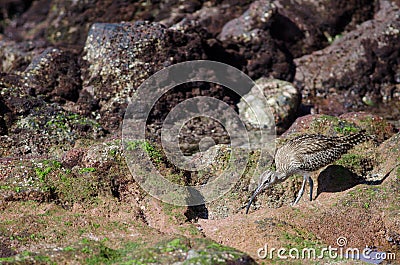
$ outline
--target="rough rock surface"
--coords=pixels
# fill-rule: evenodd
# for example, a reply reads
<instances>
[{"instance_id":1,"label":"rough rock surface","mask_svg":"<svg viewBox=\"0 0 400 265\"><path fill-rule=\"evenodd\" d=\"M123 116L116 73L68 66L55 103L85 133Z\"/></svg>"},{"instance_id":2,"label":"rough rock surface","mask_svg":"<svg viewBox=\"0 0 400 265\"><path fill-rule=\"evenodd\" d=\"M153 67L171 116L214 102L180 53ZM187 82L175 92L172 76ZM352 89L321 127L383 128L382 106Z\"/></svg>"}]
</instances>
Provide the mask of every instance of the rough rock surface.
<instances>
[{"instance_id":1,"label":"rough rock surface","mask_svg":"<svg viewBox=\"0 0 400 265\"><path fill-rule=\"evenodd\" d=\"M34 56L37 55L46 47L44 42L40 41L36 41L34 42L30 41L22 42L16 42L5 37L2 41L0 38L0 44L1 72L7 73L11 73L14 71L23 71L29 64Z\"/></svg>"},{"instance_id":2,"label":"rough rock surface","mask_svg":"<svg viewBox=\"0 0 400 265\"><path fill-rule=\"evenodd\" d=\"M200 7L199 2L196 1L186 1L179 6L175 7L169 16L159 21L159 22L168 26L171 26L177 23L181 23L184 21L190 21L198 23L202 27L206 28L209 33L215 38L221 31L224 25L231 19L239 16L247 9L251 2L252 1L234 0L226 0L224 1L207 1L202 4L201 8L195 11L195 9ZM190 13L183 13L190 8ZM196 2L199 4L195 7Z\"/></svg>"},{"instance_id":3,"label":"rough rock surface","mask_svg":"<svg viewBox=\"0 0 400 265\"><path fill-rule=\"evenodd\" d=\"M5 35L15 38L32 40L42 38L47 40L54 44L60 44L72 47L81 46L85 43L90 26L94 23L100 22L115 23L120 23L121 21L144 20L154 21L156 15L160 19L162 17L169 16L172 7L181 5L179 1L161 1L153 5L149 2L144 0L134 2L105 0L95 1L77 1L67 2L59 0L41 0L39 1L34 1L27 11L20 16L17 17L16 22L11 24L4 29ZM194 4L186 4L191 7Z\"/></svg>"},{"instance_id":4,"label":"rough rock surface","mask_svg":"<svg viewBox=\"0 0 400 265\"><path fill-rule=\"evenodd\" d=\"M364 22L356 29L346 34L324 49L294 60L297 66L295 79L295 83L301 89L305 104L315 104L316 113L331 113L340 114L351 110L366 109L370 106L376 105L383 101L387 102L392 101L390 107L395 110L398 100L399 66L400 24L399 7L393 3L385 1L380 1L380 11L375 14L374 19Z\"/></svg>"},{"instance_id":5,"label":"rough rock surface","mask_svg":"<svg viewBox=\"0 0 400 265\"><path fill-rule=\"evenodd\" d=\"M260 0L252 3L249 8L239 17L232 20L225 24L217 39L221 40L228 51L232 49L232 53L237 53L236 49L241 52L239 53L246 62L245 66L243 69L250 77L256 79L262 76L266 76L289 81L293 78L294 72L292 57L289 53L279 47L275 40L271 37L271 33L266 29L272 22L272 18L276 11L276 7L271 1L265 0Z\"/></svg>"},{"instance_id":6,"label":"rough rock surface","mask_svg":"<svg viewBox=\"0 0 400 265\"><path fill-rule=\"evenodd\" d=\"M27 67L22 75L26 86L32 95L43 95L45 100L59 102L72 101L76 102L78 98L81 85L80 70L78 64L78 59L77 55L70 52L61 50L56 48L48 47L39 55L34 57L31 62Z\"/></svg>"},{"instance_id":7,"label":"rough rock surface","mask_svg":"<svg viewBox=\"0 0 400 265\"><path fill-rule=\"evenodd\" d=\"M95 100L99 100L100 112L103 119L108 120L108 125L112 128L118 128L130 98L134 95L136 90L143 81L147 79L150 75L163 68L179 62L197 59L203 59L200 37L193 34L187 35L177 31L168 29L157 23L136 22L134 23L110 24L93 24L88 36L85 47L85 55L83 59L87 62L87 66L82 69L83 88L91 94Z\"/></svg>"},{"instance_id":8,"label":"rough rock surface","mask_svg":"<svg viewBox=\"0 0 400 265\"><path fill-rule=\"evenodd\" d=\"M117 0L62 1L58 0L2 0L0 7L0 263L37 264L65 264L160 263L251 264L258 263L299 264L299 260L273 258L269 260L260 258L256 252L267 243L269 247L317 248L317 252L328 245L335 247L339 236L346 236L349 247L377 246L377 250L400 255L399 206L399 120L400 115L399 64L399 0L299 1L180 0L138 1ZM184 170L169 160L158 140L163 121L176 106L189 98L200 96L214 97L237 113L240 97L251 90L251 85L240 96L222 85L197 82L178 86L164 94L153 108L147 123L146 140L130 142L130 147L141 148L142 155L127 159L121 143L121 121L130 96L134 96L138 85L151 74L171 64L196 59L207 59L226 63L244 71L253 78L277 78L292 82L294 78L304 98L296 113L290 114L291 105L298 101L286 101L287 97L275 97L277 123L286 129L294 119L300 116L276 143L277 147L288 138L307 133L344 135L364 129L376 139L357 146L342 158L312 175L316 184L313 203L304 199L295 207L290 206L303 181L296 175L258 195L247 216L244 209L262 171L273 166L272 155L258 150L240 149L246 156L232 164L231 133L214 119L199 117L187 121L178 134L180 152L195 165L208 164L203 170ZM140 186L127 166L133 162L138 164L141 171L153 165L165 179L180 185L205 185L229 169L237 179L224 184L233 186L225 195L216 188L219 198L200 206L180 207L167 204L152 197ZM310 263L342 264L348 261L326 258ZM212 108L217 118L223 116L220 108ZM197 106L210 106L204 101ZM355 109L369 112L348 112Z\"/></svg>"},{"instance_id":9,"label":"rough rock surface","mask_svg":"<svg viewBox=\"0 0 400 265\"><path fill-rule=\"evenodd\" d=\"M293 121L301 101L300 92L289 82L273 79L261 78L255 81L257 86L253 87L250 92L243 97L238 105L239 111L243 121L248 123L251 126L258 126L270 128L276 126L277 133L280 134L284 132L290 125ZM258 115L264 112L273 115L273 120L268 120L269 116ZM253 116L255 112L258 116ZM266 118L266 120L256 120L259 119L263 119ZM256 108L262 108L259 110Z\"/></svg>"},{"instance_id":10,"label":"rough rock surface","mask_svg":"<svg viewBox=\"0 0 400 265\"><path fill-rule=\"evenodd\" d=\"M23 83L23 78L17 77L9 82L4 82L1 90L0 99L1 106L0 119L0 123L2 134L0 144L0 152L1 156L8 156L15 157L27 155L34 156L43 156L48 155L51 150L57 153L67 150L73 146L76 140L83 139L97 139L105 135L105 131L99 123L94 119L82 116L64 109L59 105L55 103L49 103L38 97L31 95L26 87L30 87L29 82ZM59 149L54 147L59 145Z\"/></svg>"},{"instance_id":11,"label":"rough rock surface","mask_svg":"<svg viewBox=\"0 0 400 265\"><path fill-rule=\"evenodd\" d=\"M282 45L286 46L294 57L296 58L301 56L326 47L336 36L355 29L357 25L372 18L375 10L377 1L368 0L360 1L348 1L344 2L332 1L320 1L306 0L296 1L280 0L273 3L277 6L277 13L271 26L271 34L274 38L282 41Z\"/></svg>"}]
</instances>

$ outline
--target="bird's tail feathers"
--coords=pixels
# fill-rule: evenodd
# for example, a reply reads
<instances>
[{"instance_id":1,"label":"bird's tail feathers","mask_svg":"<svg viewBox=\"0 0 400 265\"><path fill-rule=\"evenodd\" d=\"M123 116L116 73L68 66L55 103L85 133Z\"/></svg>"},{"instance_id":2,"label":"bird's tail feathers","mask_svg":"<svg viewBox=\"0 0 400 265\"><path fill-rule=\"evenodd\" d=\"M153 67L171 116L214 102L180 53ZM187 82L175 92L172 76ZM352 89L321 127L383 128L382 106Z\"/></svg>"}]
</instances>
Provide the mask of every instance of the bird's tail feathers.
<instances>
[{"instance_id":1,"label":"bird's tail feathers","mask_svg":"<svg viewBox=\"0 0 400 265\"><path fill-rule=\"evenodd\" d=\"M345 136L341 137L341 141L352 145L356 145L369 140L372 140L376 137L366 134L366 130L361 130L360 132Z\"/></svg>"}]
</instances>

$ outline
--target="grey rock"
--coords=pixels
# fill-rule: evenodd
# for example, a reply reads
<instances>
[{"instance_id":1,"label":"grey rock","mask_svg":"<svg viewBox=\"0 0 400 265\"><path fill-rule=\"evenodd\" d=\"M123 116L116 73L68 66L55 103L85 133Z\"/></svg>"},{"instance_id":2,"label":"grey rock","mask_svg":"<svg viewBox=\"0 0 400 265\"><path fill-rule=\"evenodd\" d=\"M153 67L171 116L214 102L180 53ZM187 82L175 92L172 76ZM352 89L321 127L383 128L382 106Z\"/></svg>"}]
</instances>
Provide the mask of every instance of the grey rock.
<instances>
[{"instance_id":1,"label":"grey rock","mask_svg":"<svg viewBox=\"0 0 400 265\"><path fill-rule=\"evenodd\" d=\"M252 3L249 8L239 17L230 21L224 25L222 31L218 37L222 41L229 39L243 40L244 42L248 42L257 37L258 35L257 31L269 26L268 25L271 23L271 18L276 12L276 7L271 1L265 0L261 0Z\"/></svg>"},{"instance_id":2,"label":"grey rock","mask_svg":"<svg viewBox=\"0 0 400 265\"><path fill-rule=\"evenodd\" d=\"M248 94L244 96L238 105L239 111L239 115L241 116L242 120L254 127L263 127L269 128L276 125L277 133L281 133L290 126L294 119L301 100L299 91L290 83L285 81L274 79L261 78L256 81L256 86L254 86ZM272 110L272 115L267 116L263 116L262 113L270 114Z\"/></svg>"},{"instance_id":3,"label":"grey rock","mask_svg":"<svg viewBox=\"0 0 400 265\"><path fill-rule=\"evenodd\" d=\"M37 55L40 53L40 49L43 47L43 43L27 41L28 42L17 42L4 38L6 39L0 40L0 72L11 73L18 71L23 71L27 66L35 55Z\"/></svg>"}]
</instances>

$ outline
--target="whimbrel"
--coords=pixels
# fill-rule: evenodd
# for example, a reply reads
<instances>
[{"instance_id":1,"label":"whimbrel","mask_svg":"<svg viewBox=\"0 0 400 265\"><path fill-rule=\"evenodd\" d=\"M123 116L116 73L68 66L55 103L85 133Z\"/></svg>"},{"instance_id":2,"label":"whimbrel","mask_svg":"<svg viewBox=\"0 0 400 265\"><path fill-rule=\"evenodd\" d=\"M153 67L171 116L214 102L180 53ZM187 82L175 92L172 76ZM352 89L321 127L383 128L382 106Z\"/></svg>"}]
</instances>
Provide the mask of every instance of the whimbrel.
<instances>
[{"instance_id":1,"label":"whimbrel","mask_svg":"<svg viewBox=\"0 0 400 265\"><path fill-rule=\"evenodd\" d=\"M303 195L306 182L308 181L310 188L310 202L312 199L313 185L313 181L310 176L311 172L315 171L333 162L338 159L349 150L356 145L373 138L362 131L361 132L345 136L327 136L316 134L301 135L288 141L276 151L275 158L276 171L272 171L268 170L260 175L258 186L252 196L246 208L246 215L254 198L263 190L285 180L289 177L295 174L303 174L303 182L300 190L295 200L292 205L295 205Z\"/></svg>"}]
</instances>

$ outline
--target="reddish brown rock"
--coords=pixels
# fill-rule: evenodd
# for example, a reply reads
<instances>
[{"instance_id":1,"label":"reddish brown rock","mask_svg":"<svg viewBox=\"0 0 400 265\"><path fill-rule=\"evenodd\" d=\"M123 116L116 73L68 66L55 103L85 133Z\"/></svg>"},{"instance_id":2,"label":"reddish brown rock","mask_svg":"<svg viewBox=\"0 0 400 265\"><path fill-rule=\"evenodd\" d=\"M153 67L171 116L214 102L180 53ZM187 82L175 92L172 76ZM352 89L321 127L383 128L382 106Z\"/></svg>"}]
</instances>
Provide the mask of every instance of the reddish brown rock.
<instances>
[{"instance_id":1,"label":"reddish brown rock","mask_svg":"<svg viewBox=\"0 0 400 265\"><path fill-rule=\"evenodd\" d=\"M150 23L142 21L127 23L116 24L98 23L93 25L89 34L85 47L84 63L82 69L84 91L88 92L94 99L99 101L100 113L104 125L110 129L117 129L121 122L130 97L134 96L137 88L155 72L175 63L205 58L200 36L194 33L186 34L176 30L166 28L158 23Z\"/></svg>"},{"instance_id":2,"label":"reddish brown rock","mask_svg":"<svg viewBox=\"0 0 400 265\"><path fill-rule=\"evenodd\" d=\"M24 85L27 89L31 89L31 94L43 96L45 100L56 102L74 101L78 100L79 90L81 87L80 70L77 61L77 55L67 51L49 47L43 51L40 55L36 56L25 70L23 74Z\"/></svg>"},{"instance_id":3,"label":"reddish brown rock","mask_svg":"<svg viewBox=\"0 0 400 265\"><path fill-rule=\"evenodd\" d=\"M400 39L400 26L399 7L392 3L385 1L380 1L380 11L375 14L373 20L366 21L354 30L333 42L330 46L324 49L294 60L297 66L295 80L296 84L301 88L305 104L314 104L316 110L329 110L318 112L339 114L355 110L373 110L374 106L380 104L383 98L397 100L390 91L394 90L398 82ZM329 105L337 105L336 109L331 110Z\"/></svg>"},{"instance_id":4,"label":"reddish brown rock","mask_svg":"<svg viewBox=\"0 0 400 265\"><path fill-rule=\"evenodd\" d=\"M372 18L376 7L376 1L370 0L356 1L358 0L344 1L324 1L304 0L298 1L280 0L274 2L277 7L277 13L271 26L271 33L274 38L282 41L282 45L288 48L292 55L296 58L328 46L336 36L355 29L357 25Z\"/></svg>"},{"instance_id":5,"label":"reddish brown rock","mask_svg":"<svg viewBox=\"0 0 400 265\"><path fill-rule=\"evenodd\" d=\"M226 50L232 50L231 53L235 54L239 51L240 56L246 63L242 69L246 73L252 78L256 79L262 76L270 77L278 79L290 81L294 75L294 67L291 54L280 47L272 37L270 31L267 30L270 26L276 13L276 7L271 1L265 0L260 0L252 3L249 8L241 16L226 23L218 37L223 43Z\"/></svg>"},{"instance_id":6,"label":"reddish brown rock","mask_svg":"<svg viewBox=\"0 0 400 265\"><path fill-rule=\"evenodd\" d=\"M389 123L381 117L370 113L362 112L353 112L351 113L344 114L338 117L320 114L308 115L297 118L290 128L282 135L285 136L295 133L302 134L310 133L335 134L351 133L352 131L365 130L370 134L375 136L377 142L381 142L389 138L395 133L395 129L393 125Z\"/></svg>"},{"instance_id":7,"label":"reddish brown rock","mask_svg":"<svg viewBox=\"0 0 400 265\"><path fill-rule=\"evenodd\" d=\"M85 150L81 148L75 148L67 151L63 156L62 161L62 165L67 168L71 168L79 164L81 161L84 154Z\"/></svg>"}]
</instances>

